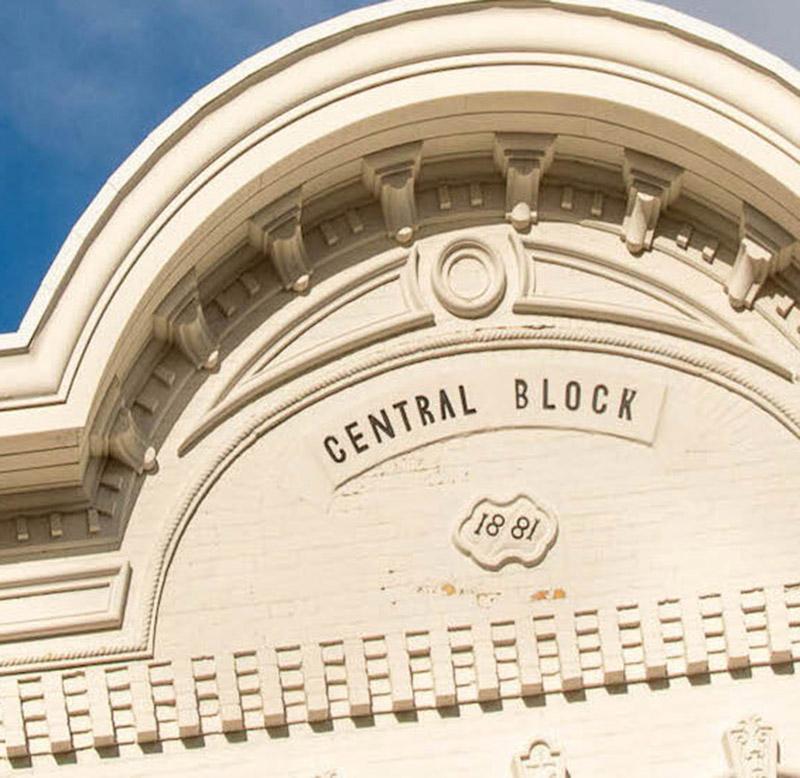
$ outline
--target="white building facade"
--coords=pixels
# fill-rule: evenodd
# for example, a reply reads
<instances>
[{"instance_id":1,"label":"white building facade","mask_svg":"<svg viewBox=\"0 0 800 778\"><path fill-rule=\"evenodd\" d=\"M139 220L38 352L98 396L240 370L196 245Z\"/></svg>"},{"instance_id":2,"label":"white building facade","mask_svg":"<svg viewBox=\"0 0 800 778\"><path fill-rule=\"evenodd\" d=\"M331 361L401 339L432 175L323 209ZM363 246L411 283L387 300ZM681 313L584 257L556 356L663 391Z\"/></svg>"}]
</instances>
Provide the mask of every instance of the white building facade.
<instances>
[{"instance_id":1,"label":"white building facade","mask_svg":"<svg viewBox=\"0 0 800 778\"><path fill-rule=\"evenodd\" d=\"M800 655L800 388L800 121L800 74L734 36L662 8L628 0L518 2L402 2L351 12L266 50L203 89L147 138L105 186L68 237L18 333L0 336L0 728L7 771L18 775L366 778L415 775L528 778L723 776L754 778L800 775L796 665Z\"/></svg>"}]
</instances>

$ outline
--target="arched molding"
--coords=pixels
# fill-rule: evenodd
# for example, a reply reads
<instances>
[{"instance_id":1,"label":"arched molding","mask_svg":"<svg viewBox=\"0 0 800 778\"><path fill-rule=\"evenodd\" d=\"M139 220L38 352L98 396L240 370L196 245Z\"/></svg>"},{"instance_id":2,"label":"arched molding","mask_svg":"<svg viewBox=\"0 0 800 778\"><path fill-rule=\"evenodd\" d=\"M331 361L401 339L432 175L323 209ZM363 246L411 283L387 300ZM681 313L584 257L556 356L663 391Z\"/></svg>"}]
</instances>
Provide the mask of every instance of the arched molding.
<instances>
[{"instance_id":1,"label":"arched molding","mask_svg":"<svg viewBox=\"0 0 800 778\"><path fill-rule=\"evenodd\" d=\"M563 350L613 355L647 361L723 387L752 402L795 435L800 437L800 407L785 381L765 373L759 378L732 358L697 344L649 338L635 330L623 331L600 324L591 328L572 325L482 328L478 331L435 334L406 341L365 355L354 354L314 374L310 380L296 383L279 402L264 402L233 419L224 436L192 462L191 472L182 474L186 486L165 515L158 535L150 546L149 559L138 561L139 574L132 582L123 629L107 639L85 641L67 650L39 654L18 652L0 659L0 668L10 672L29 671L39 667L74 665L92 661L132 660L153 655L158 616L158 606L171 562L179 547L184 532L201 504L226 471L263 436L319 401L366 380L416 363L462 354L524 349Z\"/></svg>"},{"instance_id":2,"label":"arched molding","mask_svg":"<svg viewBox=\"0 0 800 778\"><path fill-rule=\"evenodd\" d=\"M783 319L776 309L764 306L754 313L771 325L757 340L740 325L739 317L725 300L721 287L725 272L713 272L701 252L711 238L698 233L694 249L679 246L680 238L662 236L651 262L642 264L619 250L616 234L622 237L621 216L625 201L606 202L607 222L591 224L582 220L577 201L567 215L576 221L558 221L566 216L553 206L562 188L550 187L543 198L547 203L545 223L529 235L499 240L509 254L509 265L496 278L520 274L512 309L521 316L541 315L610 322L667 334L719 348L792 381L795 374L794 352L800 345L798 337L790 338L786 350L771 348L770 335ZM422 299L420 287L426 285L413 256L396 248L366 271L358 272L358 263L315 302L300 308L265 341L255 332L236 352L241 365L235 368L183 445L184 451L224 420L260 396L347 353L391 337L433 325L438 317ZM356 333L348 333L285 360L280 357L283 349L322 319L361 294L390 279L401 279L406 309ZM675 316L559 296L537 294L535 276L538 263L574 267L638 291L675 309ZM692 288L692 273L712 278L721 288L715 306ZM453 247L481 242L471 235L480 235L482 226L472 231L463 229L452 240ZM448 222L422 218L421 233L431 235L431 228L447 232ZM329 249L334 258L318 253L315 258L318 265L334 261L337 252L347 250L338 241ZM473 209L450 209L450 225L457 226ZM436 268L449 256L447 246L438 255L432 273L434 293L438 299ZM684 276L664 273L674 262L688 271ZM473 185L461 181L462 203ZM592 199L588 191L577 197L586 204ZM502 199L502 186L494 195ZM326 222L333 230L334 220Z\"/></svg>"},{"instance_id":3,"label":"arched molding","mask_svg":"<svg viewBox=\"0 0 800 778\"><path fill-rule=\"evenodd\" d=\"M85 254L87 267L111 228L119 210L125 210L126 225L144 237L146 224L155 225L156 214L165 214L179 191L203 169L207 173L241 152L242 139L255 127L267 128L269 119L280 114L290 121L300 105L306 111L320 94L336 97L341 84L359 84L360 73L385 73L413 62L444 62L447 56L461 56L465 49L514 51L545 50L572 57L596 57L608 68L621 59L616 40L626 39L624 63L615 67L642 69L661 78L671 78L681 91L700 89L713 98L715 110L736 110L752 132L760 121L772 145L790 154L794 138L785 105L797 95L797 76L787 67L739 40L675 13L638 4L553 2L544 7L505 9L489 4L408 3L359 11L301 34L249 60L197 95L155 132L116 173L76 227L19 334L6 339L8 355L37 354L46 349L36 340L60 337L78 344L79 319L89 323L87 311L98 309L99 288L85 287L87 306L56 306L47 292L78 280L76 261ZM67 394L65 363L49 355L50 377L39 371L40 387L18 388L19 393L46 403L48 398L63 400ZM129 235L114 234L116 252L102 251L108 268L100 274L93 265L91 275L106 285L122 266L121 245L134 245ZM537 13L537 24L511 25L506 14ZM353 53L347 69L326 67L326 57ZM415 35L420 25L448 25L448 35ZM245 98L257 102L265 91L272 96L257 112L243 110ZM170 205L146 195L157 182L162 192L169 192ZM130 212L133 198L148 205L138 217ZM790 185L791 175L784 167L773 179ZM373 45L381 33L391 37L393 46ZM673 47L648 45L655 36L670 41ZM31 379L37 377L37 360L27 359ZM355 25L362 34L353 40L346 25ZM214 115L215 133L201 131ZM520 42L509 40L509 33L520 30ZM75 319L69 328L61 317L68 313ZM454 14L463 17L463 24L449 24ZM74 354L75 347L60 348L56 351ZM191 135L192 155L184 149ZM567 12L573 24L561 24ZM400 45L407 37L415 42L410 46ZM453 35L453 29L463 29L463 36ZM708 60L725 67L708 67ZM303 78L298 78L297 68L303 68ZM489 20L482 12L499 16ZM765 171L770 167L754 160Z\"/></svg>"},{"instance_id":4,"label":"arched molding","mask_svg":"<svg viewBox=\"0 0 800 778\"><path fill-rule=\"evenodd\" d=\"M295 291L283 292L286 283L274 267L269 251L265 262L253 247L252 232L199 280L195 268L183 275L154 313L152 335L128 373L114 373L92 425L91 454L78 496L61 497L66 523L73 528L71 547L114 548L119 542L143 472L154 468L156 436L164 437L163 419L179 411L174 399L185 396L184 387L203 379L194 370L214 366L246 333L241 332L289 303ZM577 255L590 264L612 267L623 284L636 288L644 278L649 292L687 310L682 298L690 302L692 283L688 277L681 280L682 290L653 274L670 257L720 284L716 312L702 302L697 323L662 320L652 314L637 315L573 301L524 296L516 304L517 312L599 319L652 329L716 345L791 380L794 357L784 352L798 348L793 298L768 279L754 313L736 314L725 301L722 288L734 263L736 230L707 217L705 210L690 203L660 219L658 237L647 261L619 249L624 236L625 193L622 173L600 167L597 159L555 161L552 180L541 183L541 221L513 242L520 268L527 267L524 244L535 252L549 246L545 236L556 235L552 248L562 256ZM402 278L406 311L354 336L346 334L330 342L326 356L317 349L286 364L277 360L264 371L253 365L235 369L231 381L250 387L209 410L198 431L202 434L252 398L334 358L379 340L433 324L433 314L421 303L411 269L399 271L404 253L387 258L389 272L384 279L365 260L396 242L386 237L383 206L354 192L352 201L320 196L313 200L313 220L298 228L306 257L321 279L343 278L338 285L310 298L311 307L295 310L306 329L348 300L339 293L355 282L352 295L364 293L356 287L377 273L375 283ZM419 240L459 227L506 221L503 179L491 160L492 132L477 137L478 162L463 150L453 159L468 169L466 175L440 184L441 162L430 160L431 175L413 191L420 202L417 230ZM66 550L64 533L54 536L45 531L54 493L40 492L31 498L47 501L45 513L25 494L6 507L7 522L23 518L32 529L1 549L4 555ZM785 349L764 339L754 344L735 320L742 315L767 319L787 342ZM254 353L244 361L267 362L301 332L288 323L272 348L256 340ZM583 247L588 239L598 248L588 256ZM242 370L259 373L243 381ZM263 224L259 211L250 223ZM185 442L190 445L199 438L195 433Z\"/></svg>"},{"instance_id":5,"label":"arched molding","mask_svg":"<svg viewBox=\"0 0 800 778\"><path fill-rule=\"evenodd\" d=\"M392 4L351 14L253 58L198 95L154 133L109 182L71 234L18 334L0 339L0 421L0 494L10 496L0 514L10 542L0 550L8 557L116 548L146 473L157 471L156 450L187 401L234 349L241 362L190 443L261 396L312 369L320 385L245 429L202 475L170 521L139 598L140 622L115 646L90 649L93 657L150 651L160 587L178 538L200 496L238 452L286 416L359 378L417 359L486 348L599 349L666 364L724 386L746 397L798 434L794 379L798 334L796 244L800 229L800 135L786 117L796 111L800 81L794 72L732 38L668 12L629 2L553 2L507 6L491 2ZM499 298L475 315L547 316L557 321L545 331L521 323L404 338L437 322L412 275L425 240L452 231L488 226L509 231L519 270L516 300L505 309ZM683 300L688 325L540 295L528 258L539 252L573 257L671 305L676 288L655 273L651 259L682 264L718 285L720 305ZM295 307L302 317L325 317L366 285L399 280L407 310L358 334L328 342L328 350L276 365L269 358L298 336L290 317L297 295L307 295L313 309ZM254 330L285 315L288 324L265 343ZM591 256L575 254L581 235L604 247ZM752 323L767 321L773 339L751 339ZM386 340L375 364L356 352ZM389 257L380 272L361 273L378 254ZM444 308L458 318L466 311L445 295ZM635 328L662 332L669 339L652 342ZM571 326L563 318L593 319L596 324ZM82 521L81 533L63 531Z\"/></svg>"},{"instance_id":6,"label":"arched molding","mask_svg":"<svg viewBox=\"0 0 800 778\"><path fill-rule=\"evenodd\" d=\"M415 339L367 356L353 355L298 386L278 403L265 403L239 419L223 443L204 453L193 469L193 479L171 509L155 546L133 605L136 609L133 623L126 632L124 643L113 643L73 653L69 658L80 662L89 657L132 657L150 655L153 649L160 596L172 560L179 546L183 533L199 506L227 469L264 435L297 414L325 398L370 378L422 361L460 354L511 349L550 349L602 353L636 358L674 369L725 388L752 402L794 434L800 437L800 407L784 381L774 378L763 381L754 378L749 370L742 371L732 358L723 358L701 346L689 346L678 340L669 343L648 338L634 331L599 333L600 327L555 326L507 328L485 328L477 332L458 332ZM14 660L13 664L35 664L45 658L27 657Z\"/></svg>"}]
</instances>

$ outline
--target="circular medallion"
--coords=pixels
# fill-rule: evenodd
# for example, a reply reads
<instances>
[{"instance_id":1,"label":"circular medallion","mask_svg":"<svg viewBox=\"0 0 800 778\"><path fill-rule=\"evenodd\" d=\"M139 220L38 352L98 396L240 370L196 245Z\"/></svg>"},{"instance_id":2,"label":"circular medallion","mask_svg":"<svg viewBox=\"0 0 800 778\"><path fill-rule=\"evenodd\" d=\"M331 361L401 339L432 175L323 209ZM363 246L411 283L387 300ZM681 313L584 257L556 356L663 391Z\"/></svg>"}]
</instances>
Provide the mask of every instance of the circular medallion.
<instances>
[{"instance_id":1,"label":"circular medallion","mask_svg":"<svg viewBox=\"0 0 800 778\"><path fill-rule=\"evenodd\" d=\"M432 280L433 288L437 298L446 309L455 315L464 318L475 318L487 315L496 309L503 297L506 287L506 275L502 261L486 246L476 240L467 239L457 241L446 248L438 259L433 269Z\"/></svg>"}]
</instances>

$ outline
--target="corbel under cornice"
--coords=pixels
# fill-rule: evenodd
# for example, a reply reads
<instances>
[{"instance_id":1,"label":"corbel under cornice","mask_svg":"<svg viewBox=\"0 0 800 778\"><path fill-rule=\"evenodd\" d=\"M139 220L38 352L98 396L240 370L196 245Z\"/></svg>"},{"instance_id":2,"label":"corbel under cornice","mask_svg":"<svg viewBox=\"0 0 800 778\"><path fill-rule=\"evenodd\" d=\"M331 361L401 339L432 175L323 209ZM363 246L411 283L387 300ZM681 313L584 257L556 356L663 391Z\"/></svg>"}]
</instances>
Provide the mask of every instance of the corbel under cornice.
<instances>
[{"instance_id":1,"label":"corbel under cornice","mask_svg":"<svg viewBox=\"0 0 800 778\"><path fill-rule=\"evenodd\" d=\"M181 279L165 298L154 315L153 321L155 337L161 341L176 346L187 359L198 369L214 370L219 364L219 345L216 337L209 327L199 296L196 274L194 270Z\"/></svg>"},{"instance_id":2,"label":"corbel under cornice","mask_svg":"<svg viewBox=\"0 0 800 778\"><path fill-rule=\"evenodd\" d=\"M667 161L626 148L624 159L623 174L628 193L627 208L622 227L622 239L631 253L636 254L652 249L655 233L659 218L663 212L680 194L683 169Z\"/></svg>"},{"instance_id":3,"label":"corbel under cornice","mask_svg":"<svg viewBox=\"0 0 800 778\"><path fill-rule=\"evenodd\" d=\"M542 180L554 157L556 136L548 134L510 133L496 133L494 141L494 157L496 165L506 180L505 211L506 218L517 231L525 231L539 220L539 193Z\"/></svg>"},{"instance_id":4,"label":"corbel under cornice","mask_svg":"<svg viewBox=\"0 0 800 778\"><path fill-rule=\"evenodd\" d=\"M498 132L479 136L480 146L462 150L468 160L480 155L485 168L462 179L452 176L453 165L438 179L435 155L423 176L423 140L392 146L356 159L352 167L360 166L361 182L369 187L381 210L386 231L395 241L413 241L421 234L467 223L482 224L506 217L517 231L527 231L536 219L564 220L615 234L620 230L628 246L651 245L662 212L680 193L681 169L668 161L627 149L623 174L630 186L624 219L621 210L624 194L611 188L620 168L610 169L606 156L596 164L607 174L601 182L563 174L591 169L588 155L581 167L562 166L555 159L556 134ZM222 298L246 294L251 309L267 291L271 273L252 270L233 279L224 253L213 262L206 262L204 275L193 269L162 297L151 316L150 330L159 346L149 352L164 354L163 344L175 347L172 364L154 366L132 354L132 362L116 367L117 395L122 384L132 396L120 399L114 411L104 398L89 424L91 447L75 444L73 472L80 463L81 473L67 472L59 450L60 485L81 491L81 510L93 499L98 469L107 455L139 475L155 467L150 434L161 422L162 412L191 373L185 360L195 369L213 370L219 360L221 344L238 306ZM248 244L267 256L284 288L300 292L307 289L314 264L328 264L333 252L365 251L384 238L376 203L365 205L361 188L354 184L343 199L341 186L328 188L314 204L315 218L303 223L303 187L296 187L237 224L245 229ZM749 307L766 279L788 267L795 238L748 203L743 207L740 251L725 287L734 307ZM705 227L700 214L695 224L686 224L675 238L666 227L661 234L691 264L696 262L695 251L702 247L701 269L723 284L732 257L728 247L723 262L717 255L721 242L728 246L735 240L733 230L721 234L718 227ZM26 495L3 514L11 519L66 511L65 501L43 481L42 487L20 486ZM557 212L548 210L554 204L543 197L548 183L544 174L554 162L559 196ZM793 331L798 327L782 302L784 327ZM689 191L681 218L693 218ZM213 318L215 304L228 320L224 325ZM145 397L139 391L148 373L153 375ZM83 467L90 452L93 458L90 471ZM240 243L236 250L244 249L252 264L252 252ZM449 164L462 159L458 153L447 157ZM504 181L492 172L492 165L504 173ZM31 451L48 449L47 444L31 447ZM210 288L226 289L215 297ZM53 483L55 465L47 474ZM321 204L324 197L330 197L330 206ZM435 203L435 218L427 211ZM219 278L209 285L211 272Z\"/></svg>"},{"instance_id":5,"label":"corbel under cornice","mask_svg":"<svg viewBox=\"0 0 800 778\"><path fill-rule=\"evenodd\" d=\"M785 270L791 262L793 251L798 243L794 237L762 213L745 203L742 210L740 225L740 240L738 253L725 287L731 305L737 309L752 308L756 297L767 279Z\"/></svg>"},{"instance_id":6,"label":"corbel under cornice","mask_svg":"<svg viewBox=\"0 0 800 778\"><path fill-rule=\"evenodd\" d=\"M302 207L302 189L298 187L263 209L250 219L249 228L249 239L251 244L265 256L269 257L285 289L304 293L309 287L312 273L305 245L301 223Z\"/></svg>"},{"instance_id":7,"label":"corbel under cornice","mask_svg":"<svg viewBox=\"0 0 800 778\"><path fill-rule=\"evenodd\" d=\"M381 204L387 235L402 245L409 245L414 238L418 225L415 185L421 166L422 142L413 142L384 150L364 157L362 164L362 178L364 185Z\"/></svg>"},{"instance_id":8,"label":"corbel under cornice","mask_svg":"<svg viewBox=\"0 0 800 778\"><path fill-rule=\"evenodd\" d=\"M96 420L94 430L90 436L90 449L92 456L101 458L111 457L139 474L152 471L157 467L156 452L133 412L131 404L122 393L120 379L115 379L109 387Z\"/></svg>"}]
</instances>

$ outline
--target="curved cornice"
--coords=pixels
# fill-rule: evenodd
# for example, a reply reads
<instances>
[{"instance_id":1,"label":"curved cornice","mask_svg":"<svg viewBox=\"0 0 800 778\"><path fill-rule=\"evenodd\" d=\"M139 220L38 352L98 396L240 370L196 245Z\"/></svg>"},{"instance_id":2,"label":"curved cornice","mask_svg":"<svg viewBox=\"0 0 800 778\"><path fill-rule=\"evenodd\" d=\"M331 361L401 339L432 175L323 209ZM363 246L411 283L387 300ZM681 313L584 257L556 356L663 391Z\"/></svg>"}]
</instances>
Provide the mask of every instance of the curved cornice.
<instances>
[{"instance_id":1,"label":"curved cornice","mask_svg":"<svg viewBox=\"0 0 800 778\"><path fill-rule=\"evenodd\" d=\"M361 92L384 90L384 100L395 99L410 79L483 70L486 83L490 66L513 77L514 67L540 67L552 78L547 88L499 79L491 95L497 114L508 114L514 102L525 111L531 95L554 95L584 103L574 118L615 119L626 111L641 116L642 152L669 141L679 156L695 156L699 169L685 168L699 180L725 172L732 195L720 210L730 218L744 201L768 214L781 238L800 234L795 205L800 205L800 131L793 120L800 105L800 75L783 62L732 35L668 9L639 2L547 0L506 4L481 0L454 2L392 2L355 11L297 34L243 62L192 97L148 137L115 172L74 227L48 273L17 334L0 335L0 405L6 440L0 439L0 454L43 445L41 435L59 433L62 447L74 449L73 484L81 479L90 453L86 429L152 336L181 345L200 366L216 357L196 294L187 278L210 272L221 255L200 265L195 248L203 234L218 226L223 203L244 227L254 212L287 193L278 186L287 172L278 143L269 148L266 142L316 111L329 110ZM386 135L391 146L391 101L363 113L357 137L361 149L342 157L349 124L321 124L292 147L294 186L303 186L302 165L316 164L315 180L324 180L325 164L343 166L377 150L364 139ZM443 92L431 105L430 122L459 114L486 111L487 92L469 78L460 91ZM223 177L259 144L263 144L248 177ZM679 116L659 117L663 100L676 98L693 107ZM586 109L601 78L618 80L613 92ZM773 252L785 268L785 245L776 239ZM690 137L703 138L703 149L680 146ZM649 141L643 129L647 117L657 117ZM192 319L191 335L180 334L187 316ZM174 307L169 316L159 314L168 299ZM669 137L668 122L686 135ZM724 124L729 132L723 140L717 129ZM419 105L417 94L407 97L409 104ZM108 441L94 447L107 454ZM662 208L674 199L665 192Z\"/></svg>"},{"instance_id":2,"label":"curved cornice","mask_svg":"<svg viewBox=\"0 0 800 778\"><path fill-rule=\"evenodd\" d=\"M201 120L242 91L301 58L376 28L389 27L411 18L421 18L479 8L493 3L479 0L391 0L346 13L296 33L245 60L197 92L149 134L110 177L75 224L57 255L16 332L0 334L0 355L28 350L59 298L88 242L101 230L110 213L148 171ZM607 16L632 23L661 29L701 47L715 50L755 71L765 74L796 96L800 94L800 73L778 57L721 28L669 8L637 0L531 0L523 5L561 9L576 13ZM689 74L686 82L724 98L732 92L731 104L754 97L737 83L713 84L714 71ZM772 121L788 133L797 132L796 125L782 111L772 110ZM635 59L632 47L607 52L613 60ZM656 63L631 61L637 66ZM676 67L681 63L673 60L666 64ZM510 39L506 48L514 49Z\"/></svg>"}]
</instances>

